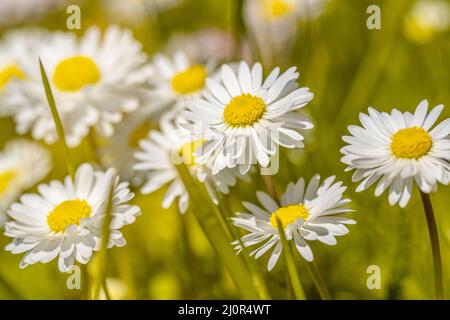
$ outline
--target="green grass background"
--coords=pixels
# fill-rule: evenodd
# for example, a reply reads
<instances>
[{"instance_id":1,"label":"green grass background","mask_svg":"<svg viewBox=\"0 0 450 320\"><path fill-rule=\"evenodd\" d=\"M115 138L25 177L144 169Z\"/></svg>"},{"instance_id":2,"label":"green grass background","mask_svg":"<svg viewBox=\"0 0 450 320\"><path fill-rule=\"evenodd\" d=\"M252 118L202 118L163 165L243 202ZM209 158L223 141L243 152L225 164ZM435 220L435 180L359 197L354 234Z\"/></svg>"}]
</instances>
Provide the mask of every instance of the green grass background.
<instances>
[{"instance_id":1,"label":"green grass background","mask_svg":"<svg viewBox=\"0 0 450 320\"><path fill-rule=\"evenodd\" d=\"M356 185L351 183L351 174L344 172L345 165L340 162L341 137L349 124L359 124L358 113L367 111L369 105L386 112L396 107L402 111L413 111L421 99L428 99L431 107L443 103L446 107L439 120L450 116L450 77L449 73L450 35L448 31L423 44L412 43L404 34L404 20L414 0L332 0L323 15L314 21L300 24L292 56L277 57L283 69L295 64L301 72L300 85L310 87L316 98L306 107L316 126L307 137L305 150L282 151L280 172L275 178L278 191L283 192L286 184L301 177L309 178L316 173L326 176L335 175L349 187L346 195L353 200L351 207L357 211L350 216L359 222L350 228L350 233L338 239L337 246L327 246L318 242L312 243L316 263L334 299L427 299L433 297L433 279L430 248L425 219L417 189L406 209L389 206L386 193L376 199L372 189L361 193L354 193ZM143 207L143 213L133 225L123 228L128 245L108 251L107 276L120 282L121 291L113 282L110 286L113 296L130 299L238 298L235 288L213 252L192 214L181 217L173 207L167 211L160 208L164 189L149 196L137 195L135 202ZM168 36L173 33L194 31L210 27L217 27L231 30L230 0L187 0L179 7L162 13L167 29L163 30L155 18L133 27L135 34L150 55L162 49ZM0 299L79 299L81 291L66 289L67 276L58 272L56 262L33 265L21 271L18 267L21 256L0 251ZM444 268L445 297L450 298L449 242L450 238L450 187L440 185L438 193L432 195L440 236ZM83 30L90 25L108 26L109 22L98 1L80 1ZM241 200L255 200L254 192L263 187L258 177L253 177L251 184L239 183L228 197L233 210L242 210ZM286 298L286 279L284 263L282 259L272 272L264 274L273 297L280 299ZM65 9L25 25L65 30ZM367 30L366 25L366 7L371 4L380 4L382 16L382 30ZM381 290L369 290L366 285L368 265L378 265L381 269ZM56 165L47 180L61 178L65 173L62 150L56 145L51 147ZM318 297L300 256L296 254L297 265L308 297ZM11 119L0 119L0 146L16 136ZM76 159L78 164L89 159L82 145ZM264 270L268 259L267 254L258 261ZM10 240L0 235L0 247L4 247ZM192 253L186 253L186 240L191 244ZM183 224L187 225L188 234L183 234ZM1 33L18 26L0 29Z\"/></svg>"}]
</instances>

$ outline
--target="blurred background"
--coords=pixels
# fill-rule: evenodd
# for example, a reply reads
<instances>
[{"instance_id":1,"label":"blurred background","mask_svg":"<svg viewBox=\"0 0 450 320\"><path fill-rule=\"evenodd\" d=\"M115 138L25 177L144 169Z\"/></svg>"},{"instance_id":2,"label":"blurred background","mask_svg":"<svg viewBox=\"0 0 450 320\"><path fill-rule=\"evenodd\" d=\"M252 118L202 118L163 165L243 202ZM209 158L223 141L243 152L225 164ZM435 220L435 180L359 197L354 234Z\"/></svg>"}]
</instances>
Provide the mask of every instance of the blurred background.
<instances>
[{"instance_id":1,"label":"blurred background","mask_svg":"<svg viewBox=\"0 0 450 320\"><path fill-rule=\"evenodd\" d=\"M0 6L0 34L22 27L37 27L66 31L67 5L76 4L81 8L81 30L73 31L81 34L89 26L96 25L102 28L115 24L130 28L150 56L158 52L169 53L174 50L201 51L220 62L262 60L266 72L275 66L283 68L297 66L301 74L300 85L309 87L316 96L306 108L316 127L306 137L306 148L301 150L282 150L280 172L274 177L279 194L283 192L287 183L303 176L308 179L318 172L323 176L335 175L349 187L346 195L353 200L351 207L356 210L351 215L357 222L346 236L339 238L337 246L327 246L317 242L311 243L317 265L334 299L426 299L433 296L432 260L425 218L417 189L406 209L389 206L386 194L376 199L372 189L361 193L354 193L355 186L340 160L341 136L346 134L348 124L359 124L358 113L367 111L369 105L386 112L396 107L402 111L413 111L421 100L428 99L431 107L441 103L446 106L440 120L450 117L450 2L443 0L328 0L299 0L302 4L295 18L272 28L287 28L282 33L272 32L266 33L258 26L257 11L245 3L241 20L236 13L238 0L151 0L27 1L15 6L8 0L2 0ZM148 196L138 194L134 201L143 208L143 213L133 225L124 228L127 247L108 250L108 286L114 299L232 299L238 296L233 284L220 264L192 214L180 215L174 207L168 210L161 209L164 188ZM18 267L21 257L0 249L0 299L79 299L81 290L69 290L66 285L67 275L57 271L56 262L33 265L21 271ZM446 296L450 297L450 187L440 185L437 194L432 195L440 236L444 267ZM226 199L234 211L242 211L241 200L255 201L255 191L263 187L256 174L251 183L239 182ZM280 299L286 298L286 280L284 262L281 258L274 271L263 273L273 297ZM46 180L60 179L65 173L62 150L56 145L51 147L56 165ZM0 117L0 149L9 140L16 137L13 120ZM368 6L373 4L381 7L381 29L369 30L366 25ZM381 290L369 290L366 285L369 265L378 265L381 269ZM299 272L308 297L319 298L304 267L302 258L296 254ZM76 159L78 163L86 161L86 147L81 145ZM257 261L264 271L268 258L267 254ZM4 247L10 240L0 235L0 247Z\"/></svg>"}]
</instances>

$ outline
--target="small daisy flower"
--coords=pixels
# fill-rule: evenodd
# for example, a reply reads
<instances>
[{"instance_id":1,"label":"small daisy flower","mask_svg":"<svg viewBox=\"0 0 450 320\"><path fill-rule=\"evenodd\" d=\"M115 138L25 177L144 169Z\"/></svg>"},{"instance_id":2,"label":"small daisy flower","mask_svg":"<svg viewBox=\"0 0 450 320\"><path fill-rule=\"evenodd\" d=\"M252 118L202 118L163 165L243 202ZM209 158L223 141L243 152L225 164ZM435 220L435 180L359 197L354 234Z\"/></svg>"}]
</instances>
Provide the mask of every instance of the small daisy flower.
<instances>
[{"instance_id":1,"label":"small daisy flower","mask_svg":"<svg viewBox=\"0 0 450 320\"><path fill-rule=\"evenodd\" d=\"M124 114L136 110L146 97L144 93L148 88L147 83L151 74L150 67L144 65L146 58L139 43L134 39L131 32L112 26L107 29L102 36L99 29L95 27L89 28L80 40L72 33L53 32L48 34L45 41L41 43L39 49L32 53L23 69L26 75L26 81L17 81L10 84L6 93L5 103L14 111L17 132L23 134L30 131L34 139L44 139L46 143L55 143L57 135L43 87L38 61L39 56L43 62L52 87L58 111L65 129L67 143L72 147L77 146L93 127L102 136L110 137L114 132L114 125L120 123Z\"/></svg>"},{"instance_id":2,"label":"small daisy flower","mask_svg":"<svg viewBox=\"0 0 450 320\"><path fill-rule=\"evenodd\" d=\"M437 34L442 33L449 29L450 25L450 3L444 0L421 0L416 2L415 3L410 12L405 19L404 28L404 32L407 38L417 43L422 44L426 43L432 40Z\"/></svg>"},{"instance_id":3,"label":"small daisy flower","mask_svg":"<svg viewBox=\"0 0 450 320\"><path fill-rule=\"evenodd\" d=\"M132 167L138 172L142 172L146 177L141 190L142 194L149 194L159 189L165 185L170 184L163 200L162 207L168 209L178 196L178 208L181 213L185 213L189 205L189 195L181 179L175 166L177 162L182 162L189 166L191 172L200 182L204 183L206 188L214 203L218 205L217 191L226 194L229 192L229 188L235 185L237 177L244 179L236 170L225 170L216 175L212 175L211 170L208 164L202 165L198 165L193 153L197 147L203 143L201 140L191 141L184 139L180 129L171 120L163 117L160 123L160 131L152 130L147 138L139 142L140 150L133 155L138 162Z\"/></svg>"},{"instance_id":4,"label":"small daisy flower","mask_svg":"<svg viewBox=\"0 0 450 320\"><path fill-rule=\"evenodd\" d=\"M198 96L204 88L206 79L213 71L214 66L212 62L205 63L201 63L199 59L187 57L187 54L181 51L176 51L171 59L161 54L157 54L153 60L153 65L155 73L152 83L153 86L152 93L157 105L174 106L177 111L182 107L182 101L187 98L194 96Z\"/></svg>"},{"instance_id":5,"label":"small daisy flower","mask_svg":"<svg viewBox=\"0 0 450 320\"><path fill-rule=\"evenodd\" d=\"M343 140L349 144L341 149L343 155L342 162L348 165L346 172L355 169L352 179L355 182L361 181L356 190L357 192L365 190L378 181L375 191L377 197L389 188L389 205L399 204L401 208L406 206L411 196L414 180L422 192L428 193L437 191L437 182L447 185L450 180L450 119L448 118L432 129L444 106L440 104L427 113L428 103L425 99L417 107L414 114L407 112L402 113L396 109L392 110L390 114L369 108L369 115L361 113L360 118L362 126L348 126L351 136L344 136Z\"/></svg>"},{"instance_id":6,"label":"small daisy flower","mask_svg":"<svg viewBox=\"0 0 450 320\"><path fill-rule=\"evenodd\" d=\"M50 152L37 143L22 139L18 139L7 143L4 149L0 154L0 225L3 225L6 215L6 211L12 202L16 201L23 191L33 186L46 177L50 170L52 165Z\"/></svg>"},{"instance_id":7,"label":"small daisy flower","mask_svg":"<svg viewBox=\"0 0 450 320\"><path fill-rule=\"evenodd\" d=\"M11 243L6 246L6 250L16 254L25 253L20 265L21 269L37 262L46 263L58 257L58 267L61 272L68 272L76 261L82 264L88 263L94 251L100 250L101 244L101 232L111 188L113 188L112 207L112 220L110 226L110 237L108 243L108 248L115 246L122 247L127 243L120 230L125 225L132 224L140 213L140 208L128 203L134 196L128 188L128 183L124 182L119 183L119 178L112 168L105 172L95 171L89 164L83 164L77 170L74 182L68 176L63 182L54 180L48 184L42 184L38 186L38 194L26 194L21 197L19 202L12 205L7 213L13 220L6 223L5 235L14 239Z\"/></svg>"},{"instance_id":8,"label":"small daisy flower","mask_svg":"<svg viewBox=\"0 0 450 320\"><path fill-rule=\"evenodd\" d=\"M256 193L258 200L262 204L262 208L250 202L243 202L244 207L251 213L239 213L237 217L232 218L233 224L250 232L241 238L244 247L249 247L262 244L250 253L257 259L274 247L270 256L268 264L268 271L273 269L282 251L282 245L277 221L281 222L287 241L294 241L296 247L301 256L308 261L313 261L313 254L306 240L316 240L329 245L335 245L337 242L335 237L347 234L349 231L345 224L355 224L356 221L340 216L344 213L352 211L346 207L350 200L341 198L346 189L341 182L335 182L335 176L328 177L320 185L320 175L315 175L306 186L303 177L295 183L288 184L286 191L281 198L281 206L267 194L260 191ZM239 253L242 249L240 242L236 240L233 244Z\"/></svg>"},{"instance_id":9,"label":"small daisy flower","mask_svg":"<svg viewBox=\"0 0 450 320\"><path fill-rule=\"evenodd\" d=\"M189 123L182 126L196 137L207 140L197 152L199 164L212 161L214 175L226 167L232 168L238 165L241 174L247 173L253 163L258 163L263 167L267 167L270 162L270 157L276 153L278 145L288 148L300 148L304 146L300 130L313 128L312 123L304 116L295 111L303 107L314 97L308 88L299 88L296 82L299 76L294 66L281 75L279 68L274 69L263 82L263 69L259 62L250 67L246 62L241 62L236 72L227 64L222 66L219 82L212 78L206 80L206 88L201 97L186 100L186 110L182 113Z\"/></svg>"}]
</instances>

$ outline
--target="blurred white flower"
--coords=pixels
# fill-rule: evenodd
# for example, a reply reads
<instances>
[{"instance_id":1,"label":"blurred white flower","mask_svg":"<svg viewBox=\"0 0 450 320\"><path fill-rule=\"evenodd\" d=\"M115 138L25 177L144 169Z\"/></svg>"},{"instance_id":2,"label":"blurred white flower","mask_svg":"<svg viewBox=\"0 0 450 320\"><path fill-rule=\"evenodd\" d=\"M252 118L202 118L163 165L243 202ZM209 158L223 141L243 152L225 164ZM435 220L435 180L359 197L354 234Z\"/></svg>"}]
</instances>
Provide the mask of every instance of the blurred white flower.
<instances>
[{"instance_id":1,"label":"blurred white flower","mask_svg":"<svg viewBox=\"0 0 450 320\"><path fill-rule=\"evenodd\" d=\"M25 253L20 265L21 269L36 262L47 263L58 257L58 265L61 272L68 272L77 260L81 264L88 263L94 251L98 251L101 246L101 238L102 226L105 216L111 188L112 188L112 216L108 248L115 246L121 247L125 245L126 241L119 229L134 222L140 213L140 208L127 203L135 196L130 191L126 182L119 182L119 178L113 168L105 172L95 171L89 164L83 164L78 168L74 181L68 176L63 182L54 180L48 184L42 184L38 186L38 194L26 194L21 196L20 202L12 204L7 213L13 220L6 223L5 235L14 239L11 243L7 245L6 250L16 254Z\"/></svg>"},{"instance_id":2,"label":"blurred white flower","mask_svg":"<svg viewBox=\"0 0 450 320\"><path fill-rule=\"evenodd\" d=\"M24 68L28 60L35 60L34 54L43 41L46 35L44 31L36 29L18 29L16 30L7 32L0 41L0 116L7 116L12 114L13 107L3 101L8 84L13 80L23 80L27 78Z\"/></svg>"},{"instance_id":3,"label":"blurred white flower","mask_svg":"<svg viewBox=\"0 0 450 320\"><path fill-rule=\"evenodd\" d=\"M145 18L157 15L158 11L163 12L179 5L184 1L182 0L107 0L102 0L102 7L106 13L106 14L113 22L122 21L134 25L142 22Z\"/></svg>"},{"instance_id":4,"label":"blurred white flower","mask_svg":"<svg viewBox=\"0 0 450 320\"><path fill-rule=\"evenodd\" d=\"M320 175L315 175L306 186L304 178L299 179L296 183L290 183L281 198L281 205L265 193L260 191L256 193L258 200L262 204L262 208L249 202L243 202L244 207L251 213L238 213L238 217L232 218L234 225L251 232L241 238L244 246L248 247L264 243L249 254L257 259L273 248L268 264L268 271L273 269L282 251L282 243L278 228L278 221L281 222L287 241L293 241L300 255L308 261L313 261L313 254L306 240L316 240L329 245L335 245L337 242L335 237L344 235L350 232L344 224L355 224L354 220L342 217L342 213L353 211L345 206L351 201L341 197L346 189L341 182L334 182L335 176L328 177L320 186ZM238 240L232 243L239 252L243 249Z\"/></svg>"},{"instance_id":5,"label":"blurred white flower","mask_svg":"<svg viewBox=\"0 0 450 320\"><path fill-rule=\"evenodd\" d=\"M212 29L205 29L192 33L185 34L183 33L177 33L172 36L167 43L165 51L172 52L183 51L191 60L206 61L210 60L217 61L222 61L227 59L233 51L235 44L234 40L231 34L225 30L210 28Z\"/></svg>"},{"instance_id":6,"label":"blurred white flower","mask_svg":"<svg viewBox=\"0 0 450 320\"><path fill-rule=\"evenodd\" d=\"M409 39L419 44L426 43L432 40L436 34L443 32L449 29L450 25L450 2L443 0L422 0L415 2L409 14L406 16L404 26L404 33Z\"/></svg>"},{"instance_id":7,"label":"blurred white flower","mask_svg":"<svg viewBox=\"0 0 450 320\"><path fill-rule=\"evenodd\" d=\"M131 164L134 162L133 153L137 151L139 147L139 141L148 137L149 132L152 128L151 115L135 112L125 116L122 122L116 126L115 134L111 138L105 139L100 139L98 153L103 165L107 167L111 166L117 169L120 175L123 179L131 182L133 186L137 186L141 184L143 180L143 174L142 174L133 170Z\"/></svg>"},{"instance_id":8,"label":"blurred white flower","mask_svg":"<svg viewBox=\"0 0 450 320\"><path fill-rule=\"evenodd\" d=\"M203 139L207 141L196 151L198 163L212 162L212 170L214 175L226 167L231 168L238 166L241 174L247 173L252 165L256 163L263 167L267 167L270 163L270 157L276 154L278 145L288 148L302 148L304 144L300 130L311 129L314 125L304 116L296 112L305 106L314 97L308 88L299 88L297 82L299 75L294 66L280 75L280 68L274 69L263 82L263 69L259 62L250 67L246 62L241 62L236 72L227 63L221 67L221 77L216 80L210 77L206 81L206 88L201 97L188 99L185 103L186 107L182 114L189 123L180 124L197 139Z\"/></svg>"},{"instance_id":9,"label":"blurred white flower","mask_svg":"<svg viewBox=\"0 0 450 320\"><path fill-rule=\"evenodd\" d=\"M7 143L4 149L0 153L0 225L2 226L6 217L6 211L12 202L16 201L22 192L31 187L45 178L51 169L52 164L50 152L37 143L23 139L17 139Z\"/></svg>"},{"instance_id":10,"label":"blurred white flower","mask_svg":"<svg viewBox=\"0 0 450 320\"><path fill-rule=\"evenodd\" d=\"M111 136L114 132L114 125L121 122L123 114L136 110L146 101L147 84L152 73L150 67L145 64L147 58L142 50L141 44L134 39L131 31L112 26L105 31L103 36L98 28L94 27L89 28L80 40L72 33L53 32L48 34L37 49L29 54L27 61L22 61L22 69L27 78L21 81L10 81L4 96L3 102L14 114L17 132L23 134L30 131L34 139L43 139L48 143L55 143L57 135L43 87L38 61L38 56L42 60L53 89L57 107L65 130L68 144L72 147L77 146L93 127L102 136Z\"/></svg>"},{"instance_id":11,"label":"blurred white flower","mask_svg":"<svg viewBox=\"0 0 450 320\"><path fill-rule=\"evenodd\" d=\"M210 164L198 165L193 154L194 150L203 143L201 140L193 141L186 140L187 135L183 134L180 129L173 123L172 119L163 117L160 123L160 131L151 130L148 138L139 142L140 150L134 154L137 163L132 167L138 172L140 171L145 174L145 181L141 189L142 194L148 194L153 192L170 183L162 204L163 208L169 208L175 199L179 196L178 207L180 213L185 213L189 205L189 195L181 179L175 166L178 161L188 165L193 176L195 176L200 182L204 183L209 194L214 203L218 204L217 190L225 194L229 193L229 188L235 185L237 177L244 179L236 170L230 169L222 171L218 174L212 176Z\"/></svg>"},{"instance_id":12,"label":"blurred white flower","mask_svg":"<svg viewBox=\"0 0 450 320\"><path fill-rule=\"evenodd\" d=\"M363 127L351 125L348 129L352 135L342 137L348 145L340 149L343 154L342 162L348 165L346 171L356 170L351 179L355 182L362 181L357 188L357 192L365 190L379 180L375 190L375 196L379 196L389 187L389 205L399 203L400 207L405 207L409 201L412 193L413 184L414 180L422 192L428 193L437 191L437 182L447 185L450 181L450 117L431 129L445 106L439 104L427 114L428 103L425 99L418 106L414 114L407 112L403 113L396 109L392 110L390 114L369 108L369 115L361 113L360 118Z\"/></svg>"},{"instance_id":13,"label":"blurred white flower","mask_svg":"<svg viewBox=\"0 0 450 320\"><path fill-rule=\"evenodd\" d=\"M308 21L316 18L323 12L325 7L329 0L247 0L245 7L245 20L255 37L261 52L267 61L275 61L274 56L281 54L285 55L291 50L297 30L298 22L302 20Z\"/></svg>"}]
</instances>

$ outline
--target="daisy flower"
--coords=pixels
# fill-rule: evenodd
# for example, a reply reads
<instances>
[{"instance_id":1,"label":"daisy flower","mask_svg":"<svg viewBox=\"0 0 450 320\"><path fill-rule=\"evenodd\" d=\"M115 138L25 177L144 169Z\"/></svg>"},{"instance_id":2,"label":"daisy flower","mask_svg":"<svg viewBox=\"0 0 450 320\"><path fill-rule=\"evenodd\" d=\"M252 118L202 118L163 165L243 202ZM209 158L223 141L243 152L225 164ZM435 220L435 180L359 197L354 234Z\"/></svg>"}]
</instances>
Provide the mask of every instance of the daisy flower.
<instances>
[{"instance_id":1,"label":"daisy flower","mask_svg":"<svg viewBox=\"0 0 450 320\"><path fill-rule=\"evenodd\" d=\"M437 182L447 185L450 180L450 122L448 118L432 129L444 106L440 104L427 113L428 103L425 99L418 106L413 114L407 112L403 113L394 108L391 113L381 112L369 108L369 114L359 114L362 127L354 125L347 127L352 136L344 136L343 140L349 144L341 149L343 155L342 162L348 165L346 172L355 169L352 179L355 183L361 181L357 188L357 192L365 190L378 181L375 191L377 197L389 188L389 205L399 204L401 208L406 206L411 196L414 180L422 192L428 193L437 191Z\"/></svg>"},{"instance_id":2,"label":"daisy flower","mask_svg":"<svg viewBox=\"0 0 450 320\"><path fill-rule=\"evenodd\" d=\"M7 212L12 221L6 223L5 235L14 239L11 243L6 246L6 250L14 254L25 253L20 265L21 269L37 262L46 263L58 258L58 267L61 272L68 272L76 261L82 264L88 263L94 251L98 251L101 246L101 232L111 188L112 188L112 220L110 226L110 235L107 248L124 246L126 242L120 230L125 225L132 224L140 213L140 208L128 203L134 196L128 188L128 183L124 182L119 183L119 178L113 168L105 172L95 170L88 164L83 164L78 168L74 181L68 176L63 182L55 180L47 184L38 185L38 194L26 194L21 197L19 202L13 204Z\"/></svg>"},{"instance_id":3,"label":"daisy flower","mask_svg":"<svg viewBox=\"0 0 450 320\"><path fill-rule=\"evenodd\" d=\"M187 98L194 96L198 96L204 88L206 79L213 71L214 65L211 61L207 63L201 63L200 59L188 57L187 54L181 51L174 52L172 59L162 54L157 54L153 60L153 66L155 73L152 83L153 88L151 92L153 98L159 106L174 106L174 112L177 113L183 106L182 102Z\"/></svg>"},{"instance_id":4,"label":"daisy flower","mask_svg":"<svg viewBox=\"0 0 450 320\"><path fill-rule=\"evenodd\" d=\"M136 110L145 98L146 85L151 74L150 68L145 66L146 58L139 43L134 39L131 32L112 26L107 29L102 37L99 29L95 27L89 28L80 40L72 33L53 32L49 34L23 66L27 81L14 81L10 84L6 93L5 102L14 112L17 133L23 134L30 131L34 139L43 139L48 143L55 143L57 135L43 87L39 66L37 62L39 56L43 62L52 86L58 111L65 129L67 142L72 147L77 146L93 126L100 135L110 137L114 132L114 125L121 122L123 114Z\"/></svg>"},{"instance_id":5,"label":"daisy flower","mask_svg":"<svg viewBox=\"0 0 450 320\"><path fill-rule=\"evenodd\" d=\"M24 70L24 65L29 59L33 59L32 53L35 52L44 39L45 34L42 30L27 29L19 30L21 29L7 32L0 41L0 116L8 116L12 114L11 106L3 101L5 92L8 88L8 84L13 81L23 80L27 78L27 75Z\"/></svg>"},{"instance_id":6,"label":"daisy flower","mask_svg":"<svg viewBox=\"0 0 450 320\"><path fill-rule=\"evenodd\" d=\"M16 201L23 191L31 187L46 177L50 170L52 165L50 152L37 143L22 139L18 139L7 143L4 149L0 154L0 225L3 225L6 215L6 211L12 202Z\"/></svg>"},{"instance_id":7,"label":"daisy flower","mask_svg":"<svg viewBox=\"0 0 450 320\"><path fill-rule=\"evenodd\" d=\"M280 75L280 68L275 68L263 82L263 69L259 62L250 67L246 62L241 62L236 72L228 64L222 65L220 81L210 78L206 80L206 88L201 97L186 100L186 110L182 113L189 123L182 126L198 139L202 138L207 140L196 152L200 165L211 160L214 175L226 167L232 168L238 165L241 174L247 173L253 163L257 162L263 167L267 167L270 162L270 157L276 153L278 145L288 148L300 148L304 146L303 137L299 132L303 129L309 129L313 127L312 123L304 116L295 111L303 107L314 97L308 88L299 88L296 82L299 76L294 66Z\"/></svg>"},{"instance_id":8,"label":"daisy flower","mask_svg":"<svg viewBox=\"0 0 450 320\"><path fill-rule=\"evenodd\" d=\"M437 34L442 33L449 29L450 25L450 5L447 1L441 0L422 0L415 2L410 12L405 19L404 24L404 32L407 38L417 43L422 44L426 43L432 40Z\"/></svg>"},{"instance_id":9,"label":"daisy flower","mask_svg":"<svg viewBox=\"0 0 450 320\"><path fill-rule=\"evenodd\" d=\"M244 179L236 170L225 170L216 175L212 175L209 164L202 165L198 165L193 154L196 148L203 143L201 140L191 141L184 139L180 129L171 120L163 117L160 123L160 131L152 130L147 138L139 142L140 150L133 155L138 162L132 167L138 172L142 172L145 176L145 181L141 189L142 194L149 194L159 189L165 185L170 184L163 200L162 207L168 209L178 196L178 208L181 213L185 213L189 205L189 195L180 177L176 168L176 164L182 162L189 166L191 172L200 182L204 183L209 194L214 203L218 205L217 191L226 194L229 192L229 188L235 185L237 177Z\"/></svg>"},{"instance_id":10,"label":"daisy flower","mask_svg":"<svg viewBox=\"0 0 450 320\"><path fill-rule=\"evenodd\" d=\"M299 20L311 20L319 16L323 11L328 0L247 0L244 10L246 23L253 32L262 54L267 58L274 60L274 57L282 52L285 56L287 50L291 49L294 38L296 34ZM273 52L268 51L273 50Z\"/></svg>"},{"instance_id":11,"label":"daisy flower","mask_svg":"<svg viewBox=\"0 0 450 320\"><path fill-rule=\"evenodd\" d=\"M251 213L238 213L238 216L232 219L234 225L250 232L241 238L243 245L247 247L263 244L250 253L257 259L274 247L270 256L268 264L268 271L273 269L282 251L282 244L277 221L281 222L287 241L294 241L296 247L301 256L308 261L313 261L313 254L306 240L316 240L329 245L337 244L335 237L347 234L349 230L344 224L355 224L355 221L341 216L345 212L353 211L345 207L351 200L342 198L343 193L346 189L341 182L335 182L335 176L328 177L320 185L320 175L315 175L307 185L302 177L295 183L288 184L286 191L281 198L281 206L266 193L258 191L256 195L262 207L249 202L243 202L244 207ZM243 250L239 241L232 242L238 252Z\"/></svg>"}]
</instances>

